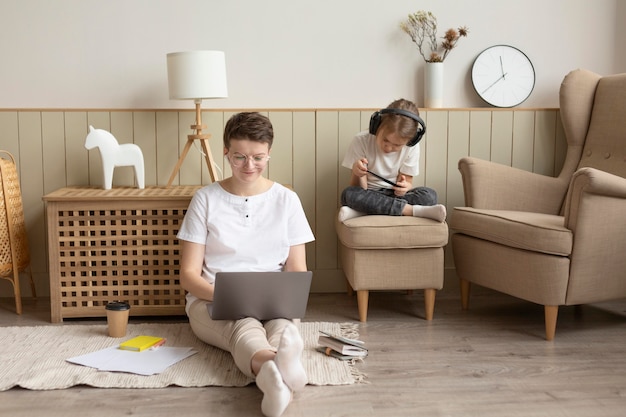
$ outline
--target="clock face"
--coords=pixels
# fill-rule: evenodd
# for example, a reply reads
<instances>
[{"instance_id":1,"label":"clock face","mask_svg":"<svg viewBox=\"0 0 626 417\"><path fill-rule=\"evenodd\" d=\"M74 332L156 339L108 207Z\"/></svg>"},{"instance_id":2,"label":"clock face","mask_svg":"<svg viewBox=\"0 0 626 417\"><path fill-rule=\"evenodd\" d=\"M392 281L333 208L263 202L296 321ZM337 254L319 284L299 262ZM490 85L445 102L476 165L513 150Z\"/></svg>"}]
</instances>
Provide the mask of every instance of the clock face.
<instances>
[{"instance_id":1,"label":"clock face","mask_svg":"<svg viewBox=\"0 0 626 417\"><path fill-rule=\"evenodd\" d=\"M472 69L472 82L475 90L480 97L489 104L498 107L512 107L518 105L527 99L533 90L535 82L535 73L532 63L526 55L515 47L504 45L496 45L488 48L479 54L475 60Z\"/></svg>"}]
</instances>

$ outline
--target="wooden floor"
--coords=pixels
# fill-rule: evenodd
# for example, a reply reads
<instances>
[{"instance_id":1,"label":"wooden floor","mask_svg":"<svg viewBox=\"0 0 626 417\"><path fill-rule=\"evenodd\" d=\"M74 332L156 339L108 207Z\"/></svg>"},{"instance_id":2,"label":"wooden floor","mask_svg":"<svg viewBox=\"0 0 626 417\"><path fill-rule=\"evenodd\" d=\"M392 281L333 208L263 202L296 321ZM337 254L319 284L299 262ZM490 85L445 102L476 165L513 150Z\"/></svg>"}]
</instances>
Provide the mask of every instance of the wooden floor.
<instances>
[{"instance_id":1,"label":"wooden floor","mask_svg":"<svg viewBox=\"0 0 626 417\"><path fill-rule=\"evenodd\" d=\"M361 337L370 349L370 355L358 368L367 375L367 383L345 386L307 387L297 395L283 416L452 416L500 417L517 416L573 417L626 416L626 301L560 309L555 342L545 342L542 307L488 291L473 297L470 311L463 312L456 294L443 294L438 297L434 320L430 323L423 320L423 298L420 291L411 295L395 292L371 294L368 322L360 326ZM228 388L104 389L84 387L51 391L33 391L14 389L0 393L0 416L152 416L260 416L261 391L252 385L244 388ZM356 299L343 294L315 294L311 297L306 321L357 321ZM0 299L0 326L49 325L49 302L26 300L23 316L14 315L13 299ZM74 319L64 325L85 322Z\"/></svg>"}]
</instances>

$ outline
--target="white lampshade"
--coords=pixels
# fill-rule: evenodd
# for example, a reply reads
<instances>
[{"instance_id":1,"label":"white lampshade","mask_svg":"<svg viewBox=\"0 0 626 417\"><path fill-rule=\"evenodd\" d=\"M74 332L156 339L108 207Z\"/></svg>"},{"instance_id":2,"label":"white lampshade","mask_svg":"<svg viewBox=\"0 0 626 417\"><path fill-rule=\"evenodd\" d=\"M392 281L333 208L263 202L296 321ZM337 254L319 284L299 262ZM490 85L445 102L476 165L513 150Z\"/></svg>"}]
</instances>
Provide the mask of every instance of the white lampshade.
<instances>
[{"instance_id":1,"label":"white lampshade","mask_svg":"<svg viewBox=\"0 0 626 417\"><path fill-rule=\"evenodd\" d=\"M212 98L228 98L225 59L224 51L203 50L197 51L167 53L167 60L169 95L170 99L192 99L196 100Z\"/></svg>"}]
</instances>

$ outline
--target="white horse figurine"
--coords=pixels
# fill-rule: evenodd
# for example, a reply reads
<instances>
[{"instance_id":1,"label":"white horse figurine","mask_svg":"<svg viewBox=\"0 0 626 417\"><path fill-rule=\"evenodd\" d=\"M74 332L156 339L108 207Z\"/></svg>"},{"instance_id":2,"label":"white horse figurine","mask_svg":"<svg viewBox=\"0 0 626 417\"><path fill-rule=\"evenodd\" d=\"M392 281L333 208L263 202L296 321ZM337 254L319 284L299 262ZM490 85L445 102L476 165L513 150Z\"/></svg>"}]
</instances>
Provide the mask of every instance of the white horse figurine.
<instances>
[{"instance_id":1,"label":"white horse figurine","mask_svg":"<svg viewBox=\"0 0 626 417\"><path fill-rule=\"evenodd\" d=\"M89 150L98 147L101 155L104 178L104 189L111 189L113 176L114 168L120 166L133 166L138 186L142 190L144 187L144 161L141 149L136 144L119 144L115 137L108 131L100 129L94 129L93 126L89 126L89 132L86 138L85 144L85 148Z\"/></svg>"}]
</instances>

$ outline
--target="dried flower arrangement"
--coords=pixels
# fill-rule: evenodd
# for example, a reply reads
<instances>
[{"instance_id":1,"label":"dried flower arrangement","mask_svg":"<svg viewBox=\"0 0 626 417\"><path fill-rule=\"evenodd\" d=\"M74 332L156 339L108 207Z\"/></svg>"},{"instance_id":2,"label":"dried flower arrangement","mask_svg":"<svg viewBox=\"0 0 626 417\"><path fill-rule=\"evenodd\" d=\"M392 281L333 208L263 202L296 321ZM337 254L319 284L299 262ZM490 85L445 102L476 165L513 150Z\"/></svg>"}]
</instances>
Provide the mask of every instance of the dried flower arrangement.
<instances>
[{"instance_id":1,"label":"dried flower arrangement","mask_svg":"<svg viewBox=\"0 0 626 417\"><path fill-rule=\"evenodd\" d=\"M436 34L437 30L437 19L431 12L419 11L408 15L407 20L400 23L400 28L411 37L412 41L417 45L420 53L426 62L443 62L451 50L455 48L459 39L468 35L469 29L464 26L457 29L451 28L447 30L440 45L438 43ZM424 51L426 41L430 54L426 55Z\"/></svg>"}]
</instances>

